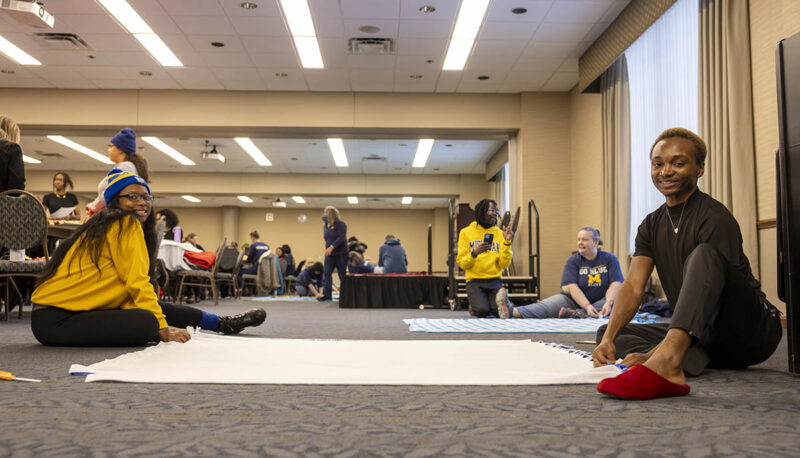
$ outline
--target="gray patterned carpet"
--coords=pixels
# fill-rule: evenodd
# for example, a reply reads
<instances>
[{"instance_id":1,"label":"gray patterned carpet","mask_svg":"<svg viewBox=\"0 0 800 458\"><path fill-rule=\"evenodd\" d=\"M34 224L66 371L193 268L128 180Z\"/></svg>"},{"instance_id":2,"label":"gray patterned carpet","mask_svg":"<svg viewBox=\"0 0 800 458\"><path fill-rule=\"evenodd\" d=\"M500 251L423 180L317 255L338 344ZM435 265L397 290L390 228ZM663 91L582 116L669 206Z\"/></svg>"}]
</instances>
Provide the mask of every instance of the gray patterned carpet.
<instances>
[{"instance_id":1,"label":"gray patterned carpet","mask_svg":"<svg viewBox=\"0 0 800 458\"><path fill-rule=\"evenodd\" d=\"M614 400L598 395L594 386L474 387L159 385L82 382L83 378L66 375L70 363L90 364L134 349L45 348L37 343L30 332L28 313L21 321L14 317L0 324L0 370L10 370L20 376L43 379L43 383L0 382L0 456L28 457L55 456L421 456L747 456L798 456L800 452L800 384L797 377L787 373L785 342L769 361L747 371L708 371L701 377L689 380L693 394L684 398L638 402ZM575 345L575 341L594 338L586 334L512 335L410 334L401 319L416 317L464 317L467 313L444 310L340 310L333 304L270 302L256 304L268 310L268 323L249 334L288 338L402 339L532 339L558 342L589 350L591 345ZM206 303L201 307L222 314L238 313L252 307L253 303L222 301L218 307Z\"/></svg>"}]
</instances>

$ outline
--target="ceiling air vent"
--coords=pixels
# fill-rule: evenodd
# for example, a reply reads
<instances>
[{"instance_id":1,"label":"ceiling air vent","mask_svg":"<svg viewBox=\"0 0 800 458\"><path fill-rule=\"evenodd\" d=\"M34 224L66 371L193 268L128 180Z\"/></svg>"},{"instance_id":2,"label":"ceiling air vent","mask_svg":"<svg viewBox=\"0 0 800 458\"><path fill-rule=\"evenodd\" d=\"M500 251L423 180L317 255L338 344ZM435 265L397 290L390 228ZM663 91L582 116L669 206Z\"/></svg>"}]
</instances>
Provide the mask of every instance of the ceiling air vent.
<instances>
[{"instance_id":1,"label":"ceiling air vent","mask_svg":"<svg viewBox=\"0 0 800 458\"><path fill-rule=\"evenodd\" d=\"M36 33L35 35L40 42L44 43L44 46L49 49L58 50L78 50L80 51L93 50L82 38L75 34L71 33Z\"/></svg>"},{"instance_id":2,"label":"ceiling air vent","mask_svg":"<svg viewBox=\"0 0 800 458\"><path fill-rule=\"evenodd\" d=\"M394 53L394 40L390 38L351 38L349 41L349 53L356 55L386 55Z\"/></svg>"},{"instance_id":3,"label":"ceiling air vent","mask_svg":"<svg viewBox=\"0 0 800 458\"><path fill-rule=\"evenodd\" d=\"M34 152L37 156L41 157L54 158L64 158L63 154L57 153L45 152L38 150L34 151Z\"/></svg>"},{"instance_id":4,"label":"ceiling air vent","mask_svg":"<svg viewBox=\"0 0 800 458\"><path fill-rule=\"evenodd\" d=\"M369 156L365 156L360 159L363 161L382 161L386 162L389 160L385 157L383 157L375 155L371 155Z\"/></svg>"}]
</instances>

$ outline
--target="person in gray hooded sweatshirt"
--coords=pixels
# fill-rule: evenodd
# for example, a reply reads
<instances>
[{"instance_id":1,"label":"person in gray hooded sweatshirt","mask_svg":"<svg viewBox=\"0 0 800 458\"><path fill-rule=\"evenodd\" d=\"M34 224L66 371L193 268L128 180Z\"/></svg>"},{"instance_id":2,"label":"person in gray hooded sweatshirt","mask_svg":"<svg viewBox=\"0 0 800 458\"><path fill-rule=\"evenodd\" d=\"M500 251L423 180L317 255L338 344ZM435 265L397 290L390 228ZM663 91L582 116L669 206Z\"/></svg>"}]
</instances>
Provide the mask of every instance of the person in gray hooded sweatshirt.
<instances>
[{"instance_id":1,"label":"person in gray hooded sweatshirt","mask_svg":"<svg viewBox=\"0 0 800 458\"><path fill-rule=\"evenodd\" d=\"M379 259L378 266L383 268L383 274L396 273L407 273L407 261L405 249L401 245L399 240L392 234L386 236L386 240L379 250Z\"/></svg>"}]
</instances>

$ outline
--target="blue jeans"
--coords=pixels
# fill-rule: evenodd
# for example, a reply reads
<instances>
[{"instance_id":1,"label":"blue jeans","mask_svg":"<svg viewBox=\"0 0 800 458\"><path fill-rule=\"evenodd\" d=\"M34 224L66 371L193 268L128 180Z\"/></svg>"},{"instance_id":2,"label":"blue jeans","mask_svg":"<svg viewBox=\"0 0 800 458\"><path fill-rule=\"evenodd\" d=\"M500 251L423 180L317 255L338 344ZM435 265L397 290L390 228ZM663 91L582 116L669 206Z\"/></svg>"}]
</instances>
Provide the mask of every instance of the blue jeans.
<instances>
[{"instance_id":1,"label":"blue jeans","mask_svg":"<svg viewBox=\"0 0 800 458\"><path fill-rule=\"evenodd\" d=\"M561 308L583 309L570 296L560 293L529 305L515 307L523 318L557 318ZM599 312L605 304L605 297L600 299L591 305Z\"/></svg>"},{"instance_id":2,"label":"blue jeans","mask_svg":"<svg viewBox=\"0 0 800 458\"><path fill-rule=\"evenodd\" d=\"M326 256L324 261L323 284L323 299L330 300L332 296L332 276L334 268L336 269L341 283L346 273L346 268L348 261L348 253L341 254L334 254Z\"/></svg>"}]
</instances>

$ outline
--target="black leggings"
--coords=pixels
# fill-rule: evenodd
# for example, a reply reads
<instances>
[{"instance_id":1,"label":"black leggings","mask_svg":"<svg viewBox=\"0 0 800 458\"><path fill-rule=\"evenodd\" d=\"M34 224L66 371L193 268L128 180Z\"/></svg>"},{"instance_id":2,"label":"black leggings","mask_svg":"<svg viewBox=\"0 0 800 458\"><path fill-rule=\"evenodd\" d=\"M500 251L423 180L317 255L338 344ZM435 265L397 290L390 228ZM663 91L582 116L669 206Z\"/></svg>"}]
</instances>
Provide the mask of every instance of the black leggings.
<instances>
[{"instance_id":1,"label":"black leggings","mask_svg":"<svg viewBox=\"0 0 800 458\"><path fill-rule=\"evenodd\" d=\"M32 312L31 325L34 336L41 344L49 346L106 347L121 347L142 346L152 342L159 342L159 324L153 312L142 309L125 309L78 311L71 311L53 307L41 307ZM201 310L188 306L160 303L168 324L174 328L198 327L203 316Z\"/></svg>"}]
</instances>

